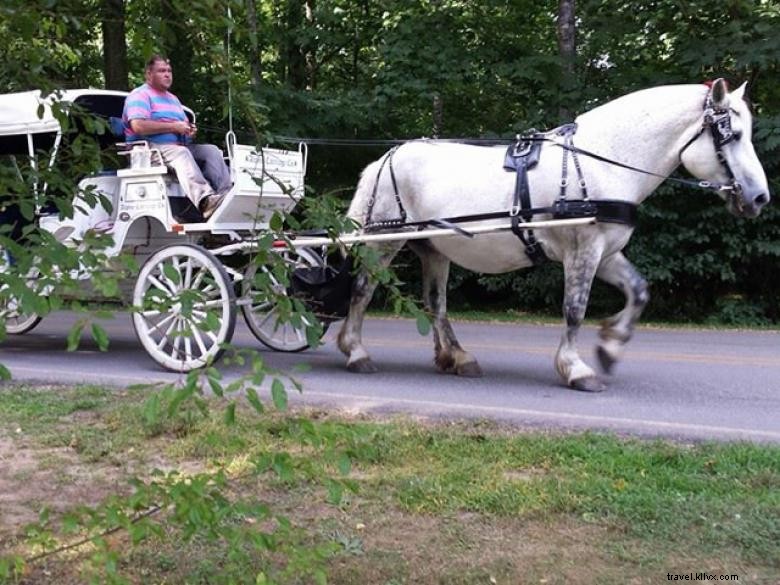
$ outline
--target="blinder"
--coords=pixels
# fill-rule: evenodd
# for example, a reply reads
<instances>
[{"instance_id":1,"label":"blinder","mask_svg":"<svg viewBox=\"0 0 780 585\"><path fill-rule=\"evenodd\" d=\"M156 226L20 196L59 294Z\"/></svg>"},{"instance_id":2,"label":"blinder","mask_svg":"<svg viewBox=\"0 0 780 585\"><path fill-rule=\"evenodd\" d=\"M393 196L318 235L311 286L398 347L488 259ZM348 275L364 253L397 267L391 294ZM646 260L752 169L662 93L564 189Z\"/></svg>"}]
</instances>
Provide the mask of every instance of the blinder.
<instances>
[{"instance_id":1,"label":"blinder","mask_svg":"<svg viewBox=\"0 0 780 585\"><path fill-rule=\"evenodd\" d=\"M705 112L705 125L709 124L710 131L713 138L714 143L717 151L725 145L735 140L736 136L732 129L730 116L728 110L721 109L717 110L712 109L712 114ZM709 115L709 123L707 120Z\"/></svg>"},{"instance_id":2,"label":"blinder","mask_svg":"<svg viewBox=\"0 0 780 585\"><path fill-rule=\"evenodd\" d=\"M704 106L704 118L702 126L699 130L680 150L678 156L681 161L684 151L708 129L712 137L716 155L718 161L724 169L729 179L729 183L723 185L702 181L701 186L721 191L730 191L734 196L742 191L742 187L737 181L723 150L724 146L739 138L732 128L731 118L728 108L717 107L713 102L711 92L708 92Z\"/></svg>"}]
</instances>

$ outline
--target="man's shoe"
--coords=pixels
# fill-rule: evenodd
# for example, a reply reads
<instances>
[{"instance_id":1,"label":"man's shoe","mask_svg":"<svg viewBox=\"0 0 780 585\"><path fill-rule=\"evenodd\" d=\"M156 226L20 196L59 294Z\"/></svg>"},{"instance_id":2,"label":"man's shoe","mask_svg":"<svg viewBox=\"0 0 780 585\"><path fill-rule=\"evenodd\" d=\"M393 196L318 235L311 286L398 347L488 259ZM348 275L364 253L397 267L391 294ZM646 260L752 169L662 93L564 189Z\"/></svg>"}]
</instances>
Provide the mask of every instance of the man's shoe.
<instances>
[{"instance_id":1,"label":"man's shoe","mask_svg":"<svg viewBox=\"0 0 780 585\"><path fill-rule=\"evenodd\" d=\"M216 193L211 195L210 195L203 199L200 204L200 210L204 219L209 219L225 198L226 193Z\"/></svg>"}]
</instances>

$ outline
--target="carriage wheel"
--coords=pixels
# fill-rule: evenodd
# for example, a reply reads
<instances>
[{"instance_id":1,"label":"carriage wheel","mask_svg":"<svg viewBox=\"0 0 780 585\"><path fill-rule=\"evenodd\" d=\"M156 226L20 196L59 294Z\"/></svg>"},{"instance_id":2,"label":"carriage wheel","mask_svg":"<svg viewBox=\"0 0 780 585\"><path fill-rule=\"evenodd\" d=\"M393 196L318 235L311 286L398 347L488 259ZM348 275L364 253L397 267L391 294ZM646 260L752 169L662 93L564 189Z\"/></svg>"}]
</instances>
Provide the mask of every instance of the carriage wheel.
<instances>
[{"instance_id":1,"label":"carriage wheel","mask_svg":"<svg viewBox=\"0 0 780 585\"><path fill-rule=\"evenodd\" d=\"M5 321L5 329L8 334L20 335L29 332L40 323L42 317L35 313L25 313L21 311L19 300L11 296L4 296L0 301L0 320ZM0 248L0 260L3 264L0 267L0 272L7 270L8 263L11 263L10 256L5 249ZM34 281L38 271L34 271L29 275L28 286Z\"/></svg>"},{"instance_id":2,"label":"carriage wheel","mask_svg":"<svg viewBox=\"0 0 780 585\"><path fill-rule=\"evenodd\" d=\"M256 338L269 348L283 352L297 352L310 348L305 329L313 324L304 316L300 316L300 320L296 323L281 318L280 311L273 298L268 298L267 294L254 288L254 279L258 269L267 274L275 293L287 295L288 291L283 283L280 283L268 267L250 263L245 274L242 295L249 301L241 306L247 325ZM311 250L301 248L296 251L287 249L278 252L289 265L291 270L298 266L317 267L325 265L323 258ZM322 322L322 335L327 330L328 322Z\"/></svg>"},{"instance_id":3,"label":"carriage wheel","mask_svg":"<svg viewBox=\"0 0 780 585\"><path fill-rule=\"evenodd\" d=\"M5 329L8 334L20 335L29 332L38 325L43 318L36 313L25 313L21 312L18 301L14 298L5 298L0 303L0 319L5 320Z\"/></svg>"},{"instance_id":4,"label":"carriage wheel","mask_svg":"<svg viewBox=\"0 0 780 585\"><path fill-rule=\"evenodd\" d=\"M194 245L182 244L165 247L153 254L142 267L134 288L133 304L137 311L133 313L133 323L137 336L148 353L158 363L169 370L185 372L202 367L216 360L223 351L222 345L230 342L234 331L236 318L235 297L232 284L223 266L209 251Z\"/></svg>"}]
</instances>

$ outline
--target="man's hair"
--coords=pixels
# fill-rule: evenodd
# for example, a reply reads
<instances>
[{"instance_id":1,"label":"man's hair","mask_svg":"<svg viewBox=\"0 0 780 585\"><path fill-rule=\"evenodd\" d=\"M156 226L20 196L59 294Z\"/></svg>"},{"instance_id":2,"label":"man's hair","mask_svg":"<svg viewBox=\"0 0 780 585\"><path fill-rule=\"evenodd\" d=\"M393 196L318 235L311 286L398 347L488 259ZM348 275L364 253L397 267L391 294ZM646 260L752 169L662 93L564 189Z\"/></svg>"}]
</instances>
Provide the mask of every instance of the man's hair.
<instances>
[{"instance_id":1,"label":"man's hair","mask_svg":"<svg viewBox=\"0 0 780 585\"><path fill-rule=\"evenodd\" d=\"M159 54L154 54L146 61L145 71L151 71L154 67L155 63L159 61L166 63L169 63L169 59Z\"/></svg>"}]
</instances>

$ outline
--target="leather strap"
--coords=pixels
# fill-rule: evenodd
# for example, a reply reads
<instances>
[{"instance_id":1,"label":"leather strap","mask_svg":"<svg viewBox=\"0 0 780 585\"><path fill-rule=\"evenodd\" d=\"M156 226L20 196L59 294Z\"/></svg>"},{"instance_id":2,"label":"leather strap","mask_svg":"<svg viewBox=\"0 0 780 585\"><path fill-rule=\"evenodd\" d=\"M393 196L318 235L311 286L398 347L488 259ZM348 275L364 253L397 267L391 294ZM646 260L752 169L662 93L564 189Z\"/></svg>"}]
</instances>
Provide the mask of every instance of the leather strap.
<instances>
[{"instance_id":1,"label":"leather strap","mask_svg":"<svg viewBox=\"0 0 780 585\"><path fill-rule=\"evenodd\" d=\"M530 192L528 182L528 169L532 168L538 163L541 149L541 143L537 141L526 141L520 140L515 144L509 147L505 158L504 169L517 172L512 207L509 213L511 230L520 239L524 246L526 254L535 266L541 264L548 260L532 229L523 228L523 223L529 217L526 211L531 210Z\"/></svg>"}]
</instances>

